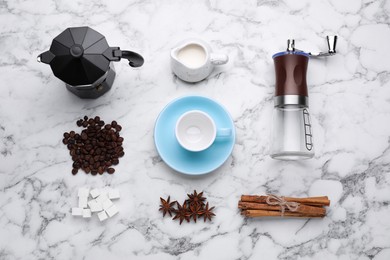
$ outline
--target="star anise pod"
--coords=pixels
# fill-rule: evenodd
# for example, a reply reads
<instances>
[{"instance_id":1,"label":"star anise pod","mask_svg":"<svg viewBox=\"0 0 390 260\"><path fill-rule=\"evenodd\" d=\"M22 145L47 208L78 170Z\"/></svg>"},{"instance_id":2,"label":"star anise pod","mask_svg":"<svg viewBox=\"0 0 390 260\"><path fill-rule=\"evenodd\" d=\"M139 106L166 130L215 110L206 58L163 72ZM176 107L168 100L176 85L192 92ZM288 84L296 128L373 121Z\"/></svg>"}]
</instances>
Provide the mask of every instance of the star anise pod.
<instances>
[{"instance_id":1,"label":"star anise pod","mask_svg":"<svg viewBox=\"0 0 390 260\"><path fill-rule=\"evenodd\" d=\"M164 218L167 213L172 217L172 212L173 214L176 210L173 206L175 205L176 201L170 202L170 196L168 196L167 200L164 200L164 199L160 197L161 204L159 210L163 212L163 216Z\"/></svg>"},{"instance_id":2,"label":"star anise pod","mask_svg":"<svg viewBox=\"0 0 390 260\"><path fill-rule=\"evenodd\" d=\"M211 211L216 207L213 207L209 208L209 204L208 201L206 205L199 213L200 216L201 214L204 218L204 221L205 223L208 218L211 222L211 218L216 215Z\"/></svg>"},{"instance_id":3,"label":"star anise pod","mask_svg":"<svg viewBox=\"0 0 390 260\"><path fill-rule=\"evenodd\" d=\"M173 220L179 219L180 221L180 225L182 224L183 220L186 220L188 223L190 220L190 214L187 208L187 204L185 201L181 206L180 203L176 202L177 204L177 208L178 208L175 212L176 215L174 216Z\"/></svg>"},{"instance_id":4,"label":"star anise pod","mask_svg":"<svg viewBox=\"0 0 390 260\"><path fill-rule=\"evenodd\" d=\"M196 190L193 191L195 192L191 194L187 194L188 198L187 201L191 207L193 205L198 205L202 207L206 204L203 202L207 199L204 197L203 196L203 192L202 192L198 194Z\"/></svg>"},{"instance_id":5,"label":"star anise pod","mask_svg":"<svg viewBox=\"0 0 390 260\"><path fill-rule=\"evenodd\" d=\"M189 210L188 209L190 219L192 218L194 221L196 223L198 215L199 217L200 215L200 211L201 213L202 207L198 204L192 204L194 205L190 205Z\"/></svg>"}]
</instances>

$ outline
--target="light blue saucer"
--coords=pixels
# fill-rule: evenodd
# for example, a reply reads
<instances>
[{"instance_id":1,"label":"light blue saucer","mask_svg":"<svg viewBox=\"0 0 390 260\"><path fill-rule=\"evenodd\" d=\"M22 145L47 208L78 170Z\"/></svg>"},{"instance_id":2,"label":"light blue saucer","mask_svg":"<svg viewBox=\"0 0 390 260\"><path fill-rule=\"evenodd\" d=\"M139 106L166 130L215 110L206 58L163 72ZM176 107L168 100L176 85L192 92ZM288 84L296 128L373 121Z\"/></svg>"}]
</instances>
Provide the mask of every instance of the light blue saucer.
<instances>
[{"instance_id":1,"label":"light blue saucer","mask_svg":"<svg viewBox=\"0 0 390 260\"><path fill-rule=\"evenodd\" d=\"M178 172L190 175L200 175L209 173L220 167L227 159L230 155L233 149L235 141L235 133L234 124L228 112L218 103L208 98L200 96L187 96L175 100L170 103L162 110L155 123L154 136L155 145L160 156L167 165ZM176 122L182 114L191 110L200 110L210 115L215 122L217 128L232 128L232 136L227 138L217 138L215 142L206 150L199 152L190 152L181 147L175 136L175 128Z\"/></svg>"}]
</instances>

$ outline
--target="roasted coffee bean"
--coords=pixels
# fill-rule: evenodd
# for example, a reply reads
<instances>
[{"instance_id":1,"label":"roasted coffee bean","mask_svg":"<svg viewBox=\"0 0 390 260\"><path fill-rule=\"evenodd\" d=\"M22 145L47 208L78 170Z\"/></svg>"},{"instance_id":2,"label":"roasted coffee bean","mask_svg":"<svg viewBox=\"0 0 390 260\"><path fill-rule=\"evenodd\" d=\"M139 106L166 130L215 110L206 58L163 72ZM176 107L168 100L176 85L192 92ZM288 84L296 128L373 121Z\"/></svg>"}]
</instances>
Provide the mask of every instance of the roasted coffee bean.
<instances>
[{"instance_id":1,"label":"roasted coffee bean","mask_svg":"<svg viewBox=\"0 0 390 260\"><path fill-rule=\"evenodd\" d=\"M98 172L99 174L103 174L104 173L104 169L101 165L99 168L98 166Z\"/></svg>"},{"instance_id":2,"label":"roasted coffee bean","mask_svg":"<svg viewBox=\"0 0 390 260\"><path fill-rule=\"evenodd\" d=\"M76 131L64 132L62 141L68 148L73 161L72 173L75 174L81 169L88 174L89 172L93 175L102 174L106 171L110 174L114 173L115 169L110 166L120 163L118 158L124 156L123 145L123 138L121 137L119 132L122 128L116 121L112 121L111 124L107 124L97 116L93 118L85 117L76 121L76 125L85 128L79 133L74 132Z\"/></svg>"},{"instance_id":3,"label":"roasted coffee bean","mask_svg":"<svg viewBox=\"0 0 390 260\"><path fill-rule=\"evenodd\" d=\"M72 168L77 168L77 169L81 168L81 166L79 162L77 161L75 161L72 166L74 167Z\"/></svg>"},{"instance_id":4,"label":"roasted coffee bean","mask_svg":"<svg viewBox=\"0 0 390 260\"><path fill-rule=\"evenodd\" d=\"M119 164L119 160L117 159L113 159L112 162L113 165L115 165Z\"/></svg>"}]
</instances>

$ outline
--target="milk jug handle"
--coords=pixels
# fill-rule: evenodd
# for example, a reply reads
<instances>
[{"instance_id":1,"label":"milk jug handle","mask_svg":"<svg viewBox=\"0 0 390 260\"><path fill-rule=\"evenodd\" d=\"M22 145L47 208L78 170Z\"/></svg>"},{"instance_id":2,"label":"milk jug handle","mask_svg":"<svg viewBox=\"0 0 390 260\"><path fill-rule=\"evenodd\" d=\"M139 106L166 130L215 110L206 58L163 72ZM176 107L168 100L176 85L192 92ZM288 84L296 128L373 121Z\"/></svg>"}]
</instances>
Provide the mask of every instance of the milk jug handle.
<instances>
[{"instance_id":1,"label":"milk jug handle","mask_svg":"<svg viewBox=\"0 0 390 260\"><path fill-rule=\"evenodd\" d=\"M221 65L225 64L229 61L229 57L226 54L212 53L210 55L210 60L212 64L217 65Z\"/></svg>"}]
</instances>

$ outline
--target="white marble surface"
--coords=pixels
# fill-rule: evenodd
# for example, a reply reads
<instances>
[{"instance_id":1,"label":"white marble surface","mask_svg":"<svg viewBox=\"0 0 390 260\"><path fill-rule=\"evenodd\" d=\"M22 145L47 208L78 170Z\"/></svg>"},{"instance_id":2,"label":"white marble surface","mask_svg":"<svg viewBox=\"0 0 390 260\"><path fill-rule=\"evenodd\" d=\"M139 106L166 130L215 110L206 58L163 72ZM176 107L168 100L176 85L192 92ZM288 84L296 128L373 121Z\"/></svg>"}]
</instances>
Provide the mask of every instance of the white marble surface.
<instances>
[{"instance_id":1,"label":"white marble surface","mask_svg":"<svg viewBox=\"0 0 390 260\"><path fill-rule=\"evenodd\" d=\"M309 1L221 1L66 1L54 0L20 1L4 0L0 2L0 79L2 83L0 99L0 259L301 259L390 259L390 119L390 1L331 0ZM230 112L236 124L237 138L233 154L221 168L212 174L199 178L189 178L173 172L160 159L153 145L153 123L162 108L174 98L192 94L204 95L219 100ZM270 159L268 152L274 78L272 54L285 48L287 38L295 37L297 47L307 50L325 49L324 36L330 33L339 34L338 55L328 59L311 60L308 73L311 111L315 137L316 157L306 162L281 162ZM82 100L68 92L47 65L36 63L36 56L50 47L51 39L67 27L89 25L106 36L110 45L135 50L144 55L146 62L141 69L133 70L124 62L116 64L117 76L113 89L98 100ZM115 119L123 125L125 156L117 167L115 175L93 176L82 174L71 176L71 161L66 148L61 142L62 133L75 128L75 121L85 115L92 116L99 115L106 121ZM320 220L244 220L239 213L236 206L240 195L266 192L294 196L328 195L332 202L328 216ZM228 53L231 61L207 80L195 85L186 84L174 77L169 69L169 50L179 41L190 36L198 36L208 41L214 49ZM181 226L167 218L163 219L158 211L159 197L170 195L180 201L193 189L204 190L216 210L217 217L211 223L185 224ZM70 216L70 208L77 203L76 194L79 187L98 187L109 186L120 189L122 197L117 203L121 213L103 224L95 217L87 221Z\"/></svg>"}]
</instances>

